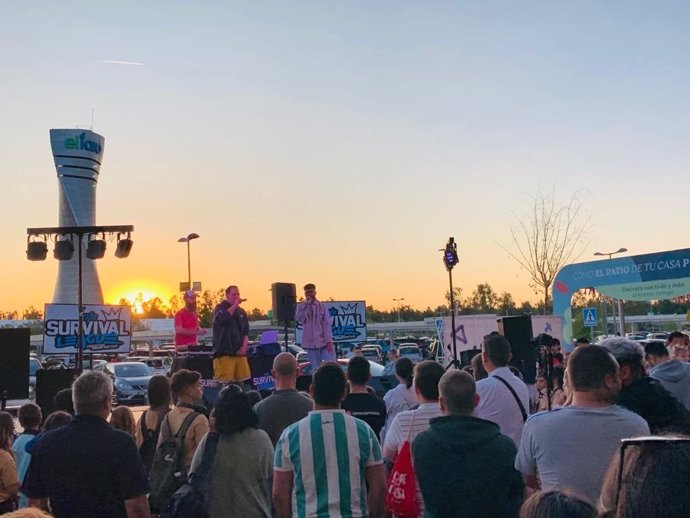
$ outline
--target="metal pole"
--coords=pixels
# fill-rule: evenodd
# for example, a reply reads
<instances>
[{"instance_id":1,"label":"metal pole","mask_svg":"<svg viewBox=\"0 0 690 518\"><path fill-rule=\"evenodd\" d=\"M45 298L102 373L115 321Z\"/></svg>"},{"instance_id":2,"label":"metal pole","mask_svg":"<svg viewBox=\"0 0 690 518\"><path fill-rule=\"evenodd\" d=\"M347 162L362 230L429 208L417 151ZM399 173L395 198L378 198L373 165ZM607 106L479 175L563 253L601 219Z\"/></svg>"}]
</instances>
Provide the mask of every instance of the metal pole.
<instances>
[{"instance_id":1,"label":"metal pole","mask_svg":"<svg viewBox=\"0 0 690 518\"><path fill-rule=\"evenodd\" d=\"M624 302L622 299L618 299L618 310L619 314L620 332L621 337L625 337L626 335L625 325L624 306Z\"/></svg>"},{"instance_id":2,"label":"metal pole","mask_svg":"<svg viewBox=\"0 0 690 518\"><path fill-rule=\"evenodd\" d=\"M459 368L457 356L457 352L455 326L455 305L453 289L452 274L452 269L449 269L449 280L450 292L451 314L451 330L452 344L453 362L456 368Z\"/></svg>"},{"instance_id":3,"label":"metal pole","mask_svg":"<svg viewBox=\"0 0 690 518\"><path fill-rule=\"evenodd\" d=\"M603 316L603 332L604 336L608 336L608 330L607 309L607 305L606 298L602 298Z\"/></svg>"},{"instance_id":4,"label":"metal pole","mask_svg":"<svg viewBox=\"0 0 690 518\"><path fill-rule=\"evenodd\" d=\"M188 262L188 289L192 291L191 263L190 246L190 241L188 238L187 242Z\"/></svg>"},{"instance_id":5,"label":"metal pole","mask_svg":"<svg viewBox=\"0 0 690 518\"><path fill-rule=\"evenodd\" d=\"M81 375L83 368L83 304L82 267L83 243L82 245L83 234L77 234L79 242L78 249L78 323L77 336L78 340L77 345L77 373Z\"/></svg>"}]
</instances>

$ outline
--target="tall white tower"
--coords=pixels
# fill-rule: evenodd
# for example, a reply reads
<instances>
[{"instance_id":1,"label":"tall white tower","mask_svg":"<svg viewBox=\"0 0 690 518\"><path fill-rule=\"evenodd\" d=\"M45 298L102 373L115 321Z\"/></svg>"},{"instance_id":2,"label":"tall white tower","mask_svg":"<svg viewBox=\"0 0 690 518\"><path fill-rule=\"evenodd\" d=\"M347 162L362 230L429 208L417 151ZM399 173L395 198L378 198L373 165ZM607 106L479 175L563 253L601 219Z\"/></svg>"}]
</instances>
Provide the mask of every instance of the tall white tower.
<instances>
[{"instance_id":1,"label":"tall white tower","mask_svg":"<svg viewBox=\"0 0 690 518\"><path fill-rule=\"evenodd\" d=\"M96 189L104 146L104 137L88 130L70 129L50 129L51 147L59 183L59 226L96 226ZM75 254L71 260L59 262L58 274L52 303L78 304L78 243L75 243ZM103 304L103 296L96 268L95 262L83 255L82 270L82 295L84 304ZM83 242L83 254L85 254L87 242Z\"/></svg>"}]
</instances>

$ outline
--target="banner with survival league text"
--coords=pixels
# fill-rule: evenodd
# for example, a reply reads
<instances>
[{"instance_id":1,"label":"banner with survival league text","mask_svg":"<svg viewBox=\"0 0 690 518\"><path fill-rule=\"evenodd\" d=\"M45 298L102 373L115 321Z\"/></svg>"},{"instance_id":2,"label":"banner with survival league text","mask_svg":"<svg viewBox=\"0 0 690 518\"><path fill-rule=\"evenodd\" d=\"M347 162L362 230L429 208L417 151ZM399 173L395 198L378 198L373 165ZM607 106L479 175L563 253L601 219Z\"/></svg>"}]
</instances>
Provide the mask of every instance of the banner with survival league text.
<instances>
[{"instance_id":1,"label":"banner with survival league text","mask_svg":"<svg viewBox=\"0 0 690 518\"><path fill-rule=\"evenodd\" d=\"M131 337L131 306L95 305L85 305L83 317L83 353L129 353ZM44 354L76 354L78 341L78 314L77 305L65 304L45 304L45 313L43 350Z\"/></svg>"},{"instance_id":2,"label":"banner with survival league text","mask_svg":"<svg viewBox=\"0 0 690 518\"><path fill-rule=\"evenodd\" d=\"M366 330L366 306L365 301L332 301L330 302L324 302L331 317L332 327L332 333L334 342L365 342L367 337ZM302 331L302 326L296 322L296 343L301 345Z\"/></svg>"}]
</instances>

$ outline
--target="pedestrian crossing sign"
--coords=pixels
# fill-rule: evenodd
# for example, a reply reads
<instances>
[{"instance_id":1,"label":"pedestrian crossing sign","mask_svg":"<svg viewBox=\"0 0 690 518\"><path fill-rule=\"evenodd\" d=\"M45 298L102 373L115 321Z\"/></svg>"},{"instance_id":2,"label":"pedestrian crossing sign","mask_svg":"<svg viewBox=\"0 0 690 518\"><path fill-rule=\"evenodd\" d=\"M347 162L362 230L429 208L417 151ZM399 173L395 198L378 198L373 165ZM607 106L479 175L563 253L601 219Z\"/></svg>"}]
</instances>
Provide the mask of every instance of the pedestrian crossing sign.
<instances>
[{"instance_id":1,"label":"pedestrian crossing sign","mask_svg":"<svg viewBox=\"0 0 690 518\"><path fill-rule=\"evenodd\" d=\"M584 326L589 327L596 327L597 323L597 308L583 308L583 318Z\"/></svg>"}]
</instances>

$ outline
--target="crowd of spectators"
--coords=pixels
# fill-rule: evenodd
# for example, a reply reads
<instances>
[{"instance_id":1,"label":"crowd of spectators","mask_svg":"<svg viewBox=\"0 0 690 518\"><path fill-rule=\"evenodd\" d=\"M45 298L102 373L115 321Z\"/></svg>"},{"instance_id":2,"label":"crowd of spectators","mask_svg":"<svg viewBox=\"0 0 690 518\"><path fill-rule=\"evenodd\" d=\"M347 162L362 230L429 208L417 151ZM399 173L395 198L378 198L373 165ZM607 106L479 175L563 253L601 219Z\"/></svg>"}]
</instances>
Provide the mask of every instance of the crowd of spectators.
<instances>
[{"instance_id":1,"label":"crowd of spectators","mask_svg":"<svg viewBox=\"0 0 690 518\"><path fill-rule=\"evenodd\" d=\"M309 393L297 391L298 365L291 353L279 353L272 366L277 389L267 398L233 383L222 389L212 410L200 405L204 389L198 372L181 369L171 377L153 376L149 385L149 408L136 420L129 407L112 408L112 380L102 373L88 372L77 378L70 391L61 393L62 409L44 418L39 407L28 403L17 412L22 433L15 437L12 415L0 411L0 513L12 517L53 516L58 518L91 517L143 518L166 514L174 491L203 476L204 509L208 518L380 518L390 515L386 509L388 473L397 469L405 445L410 443L415 493L415 514L404 518L609 518L682 517L688 515L687 481L690 477L690 389L690 366L675 349L687 346L686 334L669 337L669 348L652 342L645 348L625 338L610 338L599 345L581 344L570 354L554 353L554 364L538 375L534 396L511 365L512 351L509 342L500 335L487 336L469 371L446 369L432 360L413 365L407 358L396 359L392 370L400 383L381 400L368 385L371 378L369 361L358 355L350 359L346 372L334 363L324 363L314 373Z\"/></svg>"}]
</instances>

